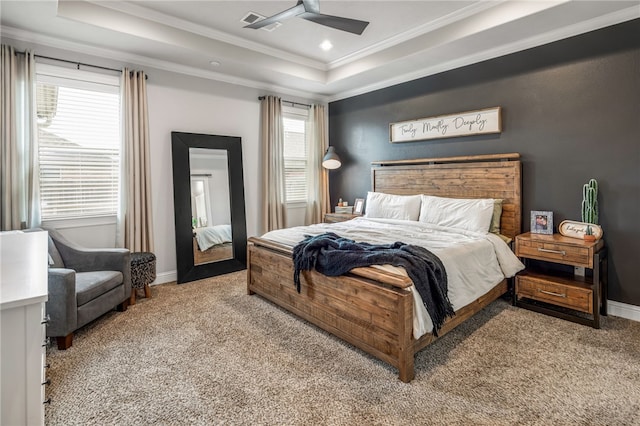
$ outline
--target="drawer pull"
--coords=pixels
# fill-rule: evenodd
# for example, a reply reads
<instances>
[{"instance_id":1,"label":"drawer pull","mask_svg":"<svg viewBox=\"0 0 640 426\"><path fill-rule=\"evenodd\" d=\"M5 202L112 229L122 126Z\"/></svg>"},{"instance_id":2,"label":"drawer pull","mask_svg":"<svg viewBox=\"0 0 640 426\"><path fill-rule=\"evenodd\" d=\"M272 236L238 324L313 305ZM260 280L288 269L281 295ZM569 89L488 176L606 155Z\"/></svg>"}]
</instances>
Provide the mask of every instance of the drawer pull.
<instances>
[{"instance_id":1,"label":"drawer pull","mask_svg":"<svg viewBox=\"0 0 640 426\"><path fill-rule=\"evenodd\" d=\"M539 289L538 290L538 291L544 294L551 295L553 296L566 298L566 294L557 293L543 290Z\"/></svg>"},{"instance_id":2,"label":"drawer pull","mask_svg":"<svg viewBox=\"0 0 640 426\"><path fill-rule=\"evenodd\" d=\"M43 405L46 404L51 404L52 402L52 400L50 396L49 398L47 398L44 402L43 400Z\"/></svg>"},{"instance_id":3,"label":"drawer pull","mask_svg":"<svg viewBox=\"0 0 640 426\"><path fill-rule=\"evenodd\" d=\"M50 321L50 316L48 313L45 318L43 318L42 322L41 320L41 324L46 325L48 326Z\"/></svg>"},{"instance_id":4,"label":"drawer pull","mask_svg":"<svg viewBox=\"0 0 640 426\"><path fill-rule=\"evenodd\" d=\"M46 386L50 385L51 384L51 380L50 378L46 378L45 382L41 383L41 385Z\"/></svg>"},{"instance_id":5,"label":"drawer pull","mask_svg":"<svg viewBox=\"0 0 640 426\"><path fill-rule=\"evenodd\" d=\"M540 248L538 248L538 251L543 252L549 253L560 254L565 257L566 253L564 250L555 250Z\"/></svg>"}]
</instances>

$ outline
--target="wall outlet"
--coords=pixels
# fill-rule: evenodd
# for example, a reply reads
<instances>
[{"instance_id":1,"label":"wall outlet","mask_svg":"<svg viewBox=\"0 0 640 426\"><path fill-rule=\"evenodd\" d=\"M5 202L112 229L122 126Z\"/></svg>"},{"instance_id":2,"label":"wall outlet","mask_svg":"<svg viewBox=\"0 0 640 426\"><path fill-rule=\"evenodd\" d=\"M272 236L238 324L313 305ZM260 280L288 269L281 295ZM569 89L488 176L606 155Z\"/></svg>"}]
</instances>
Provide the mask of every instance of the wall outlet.
<instances>
[{"instance_id":1,"label":"wall outlet","mask_svg":"<svg viewBox=\"0 0 640 426\"><path fill-rule=\"evenodd\" d=\"M585 275L585 267L574 266L574 275L584 277Z\"/></svg>"}]
</instances>

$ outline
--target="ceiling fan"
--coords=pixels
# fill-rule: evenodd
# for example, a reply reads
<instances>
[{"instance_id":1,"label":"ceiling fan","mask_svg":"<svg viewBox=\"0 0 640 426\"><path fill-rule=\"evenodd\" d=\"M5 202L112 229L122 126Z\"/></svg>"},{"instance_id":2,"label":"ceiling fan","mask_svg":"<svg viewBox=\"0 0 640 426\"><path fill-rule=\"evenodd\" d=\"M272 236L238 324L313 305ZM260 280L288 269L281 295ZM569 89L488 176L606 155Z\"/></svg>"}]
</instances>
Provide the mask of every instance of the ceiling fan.
<instances>
[{"instance_id":1,"label":"ceiling fan","mask_svg":"<svg viewBox=\"0 0 640 426\"><path fill-rule=\"evenodd\" d=\"M321 14L319 8L319 0L299 0L295 6L291 8L272 16L245 26L245 28L259 29L281 21L295 17L299 17L316 23L322 25L359 35L361 35L364 30L370 22L329 15Z\"/></svg>"}]
</instances>

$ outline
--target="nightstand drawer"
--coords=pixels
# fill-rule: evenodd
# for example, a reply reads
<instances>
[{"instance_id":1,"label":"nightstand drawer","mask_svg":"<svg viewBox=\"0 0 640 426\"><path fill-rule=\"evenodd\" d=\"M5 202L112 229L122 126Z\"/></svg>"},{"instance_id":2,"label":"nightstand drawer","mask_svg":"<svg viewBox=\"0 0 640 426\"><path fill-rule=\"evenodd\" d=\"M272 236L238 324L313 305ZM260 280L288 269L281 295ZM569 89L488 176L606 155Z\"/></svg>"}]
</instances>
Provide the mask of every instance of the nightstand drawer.
<instances>
[{"instance_id":1,"label":"nightstand drawer","mask_svg":"<svg viewBox=\"0 0 640 426\"><path fill-rule=\"evenodd\" d=\"M582 247L575 245L564 244L550 241L546 241L525 239L516 239L516 256L553 262L577 266L581 266L590 268L593 267L592 262L592 254L589 247Z\"/></svg>"},{"instance_id":2,"label":"nightstand drawer","mask_svg":"<svg viewBox=\"0 0 640 426\"><path fill-rule=\"evenodd\" d=\"M521 275L516 276L516 296L518 299L523 297L540 301L591 314L593 314L593 291L589 288L582 287L563 283L563 278L543 276L537 276L525 273Z\"/></svg>"}]
</instances>

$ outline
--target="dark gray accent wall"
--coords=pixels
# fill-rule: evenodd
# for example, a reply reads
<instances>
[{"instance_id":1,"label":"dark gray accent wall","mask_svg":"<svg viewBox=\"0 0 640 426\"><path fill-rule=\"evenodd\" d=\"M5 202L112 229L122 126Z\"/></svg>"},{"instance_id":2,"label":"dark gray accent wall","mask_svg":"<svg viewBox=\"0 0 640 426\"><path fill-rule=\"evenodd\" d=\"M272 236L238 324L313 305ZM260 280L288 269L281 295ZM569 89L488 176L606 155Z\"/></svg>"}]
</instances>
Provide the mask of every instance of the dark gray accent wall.
<instances>
[{"instance_id":1,"label":"dark gray accent wall","mask_svg":"<svg viewBox=\"0 0 640 426\"><path fill-rule=\"evenodd\" d=\"M523 166L523 231L529 231L530 210L553 210L555 228L564 219L581 220L582 185L593 177L599 181L600 220L609 252L609 299L640 306L640 280L636 269L640 264L640 36L640 20L634 20L561 41L343 100L329 103L329 140L343 160L343 167L330 173L330 191L333 205L339 197L351 201L364 196L371 189L370 166L371 161L448 156L516 152L521 154ZM502 106L503 130L500 134L392 144L388 142L388 123L491 107Z\"/></svg>"}]
</instances>

